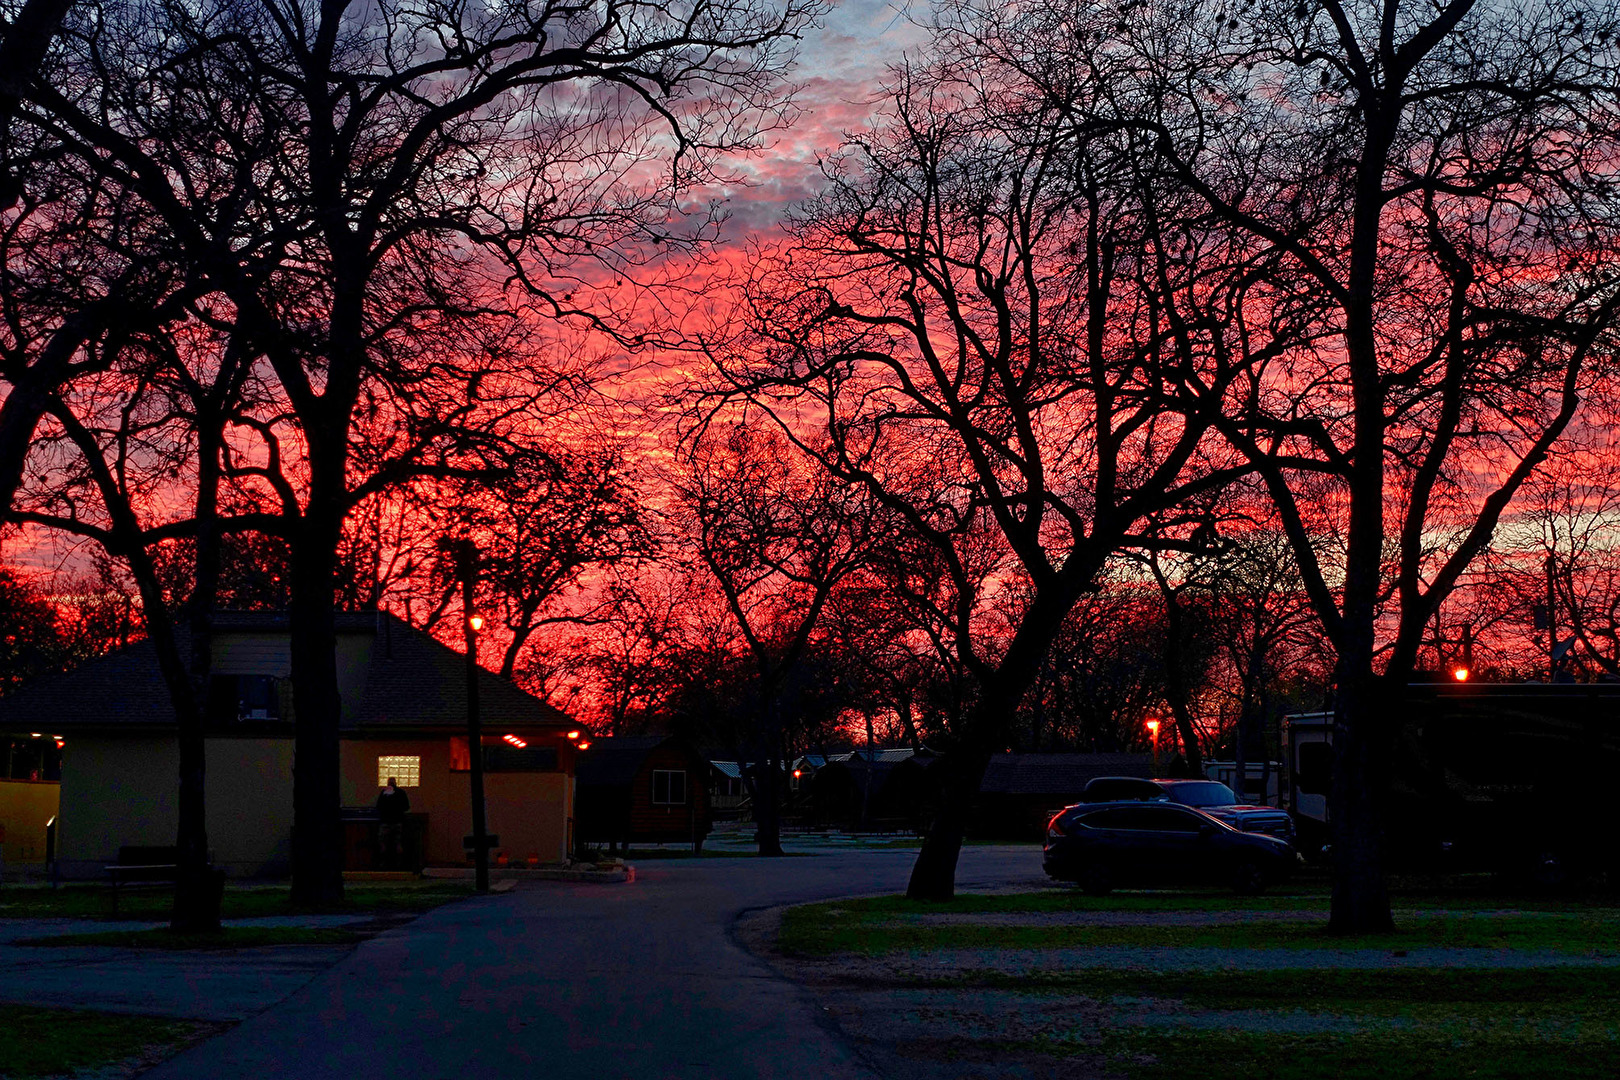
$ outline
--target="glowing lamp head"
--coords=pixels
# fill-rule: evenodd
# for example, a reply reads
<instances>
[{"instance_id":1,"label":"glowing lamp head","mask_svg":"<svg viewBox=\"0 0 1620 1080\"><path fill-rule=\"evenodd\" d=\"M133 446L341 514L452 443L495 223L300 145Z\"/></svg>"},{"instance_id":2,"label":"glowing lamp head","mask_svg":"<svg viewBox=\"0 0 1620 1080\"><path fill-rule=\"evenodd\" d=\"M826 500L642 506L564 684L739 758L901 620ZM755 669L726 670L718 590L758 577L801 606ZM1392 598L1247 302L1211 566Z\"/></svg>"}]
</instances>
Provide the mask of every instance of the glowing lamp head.
<instances>
[{"instance_id":1,"label":"glowing lamp head","mask_svg":"<svg viewBox=\"0 0 1620 1080\"><path fill-rule=\"evenodd\" d=\"M467 622L470 629L474 632L479 632L483 628L484 622L484 618L480 615L475 614L468 617Z\"/></svg>"},{"instance_id":2,"label":"glowing lamp head","mask_svg":"<svg viewBox=\"0 0 1620 1080\"><path fill-rule=\"evenodd\" d=\"M1160 727L1160 721L1156 719L1151 719L1146 722L1146 727L1150 734L1156 736Z\"/></svg>"},{"instance_id":3,"label":"glowing lamp head","mask_svg":"<svg viewBox=\"0 0 1620 1080\"><path fill-rule=\"evenodd\" d=\"M1471 672L1468 667L1460 665L1453 669L1452 676L1455 681L1460 682L1467 682L1471 676Z\"/></svg>"},{"instance_id":4,"label":"glowing lamp head","mask_svg":"<svg viewBox=\"0 0 1620 1080\"><path fill-rule=\"evenodd\" d=\"M566 738L571 741L576 741L580 739L582 735L582 731L577 729L571 730L566 733Z\"/></svg>"},{"instance_id":5,"label":"glowing lamp head","mask_svg":"<svg viewBox=\"0 0 1620 1080\"><path fill-rule=\"evenodd\" d=\"M792 773L793 779L798 779L802 777L802 770L796 769Z\"/></svg>"},{"instance_id":6,"label":"glowing lamp head","mask_svg":"<svg viewBox=\"0 0 1620 1080\"><path fill-rule=\"evenodd\" d=\"M577 749L582 750L588 749L591 744L588 740L578 742Z\"/></svg>"}]
</instances>

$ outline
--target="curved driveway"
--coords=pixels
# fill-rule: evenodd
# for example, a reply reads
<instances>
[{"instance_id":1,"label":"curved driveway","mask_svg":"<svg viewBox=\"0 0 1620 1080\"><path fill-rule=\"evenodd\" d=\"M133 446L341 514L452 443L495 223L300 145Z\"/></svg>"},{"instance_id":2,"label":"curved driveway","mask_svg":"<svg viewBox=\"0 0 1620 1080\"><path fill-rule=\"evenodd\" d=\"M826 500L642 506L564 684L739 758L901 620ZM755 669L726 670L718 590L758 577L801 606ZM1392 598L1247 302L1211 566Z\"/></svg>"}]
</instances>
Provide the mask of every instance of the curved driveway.
<instances>
[{"instance_id":1,"label":"curved driveway","mask_svg":"<svg viewBox=\"0 0 1620 1080\"><path fill-rule=\"evenodd\" d=\"M712 859L644 864L632 885L539 884L440 908L395 931L371 939L288 999L147 1074L153 1080L214 1080L225 1077L444 1080L509 1077L602 1080L673 1078L835 1080L875 1076L824 1025L810 999L730 940L730 927L739 914L758 907L902 889L915 856L910 851L866 851L783 859ZM1035 848L965 848L958 878L961 890L1045 883Z\"/></svg>"}]
</instances>

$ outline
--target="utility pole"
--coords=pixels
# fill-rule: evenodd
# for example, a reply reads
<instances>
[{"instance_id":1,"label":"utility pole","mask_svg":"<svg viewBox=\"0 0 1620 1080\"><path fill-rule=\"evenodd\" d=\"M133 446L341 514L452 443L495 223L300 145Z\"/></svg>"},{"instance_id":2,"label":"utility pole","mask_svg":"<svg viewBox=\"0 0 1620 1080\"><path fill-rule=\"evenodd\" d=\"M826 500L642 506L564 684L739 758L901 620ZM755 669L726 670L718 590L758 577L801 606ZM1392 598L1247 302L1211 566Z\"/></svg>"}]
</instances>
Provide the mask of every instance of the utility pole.
<instances>
[{"instance_id":1,"label":"utility pole","mask_svg":"<svg viewBox=\"0 0 1620 1080\"><path fill-rule=\"evenodd\" d=\"M475 613L474 599L478 551L470 538L452 542L450 547L455 559L462 590L466 674L467 716L472 823L476 891L482 893L489 892L489 844L487 834L479 694L478 637L483 618Z\"/></svg>"}]
</instances>

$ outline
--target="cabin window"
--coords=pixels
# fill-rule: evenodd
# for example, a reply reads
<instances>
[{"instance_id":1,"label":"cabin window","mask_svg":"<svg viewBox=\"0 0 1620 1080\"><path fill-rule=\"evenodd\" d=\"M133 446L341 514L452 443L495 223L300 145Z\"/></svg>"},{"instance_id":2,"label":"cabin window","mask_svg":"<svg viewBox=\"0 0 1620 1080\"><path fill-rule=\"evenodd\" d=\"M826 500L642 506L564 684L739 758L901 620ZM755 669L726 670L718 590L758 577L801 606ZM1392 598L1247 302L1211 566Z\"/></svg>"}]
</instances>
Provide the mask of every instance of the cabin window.
<instances>
[{"instance_id":1,"label":"cabin window","mask_svg":"<svg viewBox=\"0 0 1620 1080\"><path fill-rule=\"evenodd\" d=\"M655 805L682 805L686 803L687 773L683 770L653 770L653 795L652 800Z\"/></svg>"},{"instance_id":2,"label":"cabin window","mask_svg":"<svg viewBox=\"0 0 1620 1080\"><path fill-rule=\"evenodd\" d=\"M394 778L400 788L414 788L420 786L420 757L415 755L384 755L378 757L378 787L385 787L389 778Z\"/></svg>"}]
</instances>

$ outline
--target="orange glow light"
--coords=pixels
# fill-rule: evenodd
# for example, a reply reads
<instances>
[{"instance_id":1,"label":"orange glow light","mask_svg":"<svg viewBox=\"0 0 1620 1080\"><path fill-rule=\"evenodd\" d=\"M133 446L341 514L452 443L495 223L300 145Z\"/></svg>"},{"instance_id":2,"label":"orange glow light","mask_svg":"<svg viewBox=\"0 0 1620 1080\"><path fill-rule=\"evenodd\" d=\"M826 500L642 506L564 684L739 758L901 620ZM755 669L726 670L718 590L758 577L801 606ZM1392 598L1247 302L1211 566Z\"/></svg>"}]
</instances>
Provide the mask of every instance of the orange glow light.
<instances>
[{"instance_id":1,"label":"orange glow light","mask_svg":"<svg viewBox=\"0 0 1620 1080\"><path fill-rule=\"evenodd\" d=\"M802 777L802 770L795 769L792 774L795 779L798 779Z\"/></svg>"},{"instance_id":2,"label":"orange glow light","mask_svg":"<svg viewBox=\"0 0 1620 1080\"><path fill-rule=\"evenodd\" d=\"M524 748L528 745L525 740L513 734L507 734L503 736L504 741L517 748Z\"/></svg>"},{"instance_id":3,"label":"orange glow light","mask_svg":"<svg viewBox=\"0 0 1620 1080\"><path fill-rule=\"evenodd\" d=\"M577 730L571 730L566 733L566 738L571 741L577 740L581 738L582 732L576 729Z\"/></svg>"},{"instance_id":4,"label":"orange glow light","mask_svg":"<svg viewBox=\"0 0 1620 1080\"><path fill-rule=\"evenodd\" d=\"M1471 672L1466 666L1459 666L1453 670L1453 679L1459 682L1465 682L1470 678Z\"/></svg>"},{"instance_id":5,"label":"orange glow light","mask_svg":"<svg viewBox=\"0 0 1620 1080\"><path fill-rule=\"evenodd\" d=\"M472 615L467 620L470 628L475 632L480 631L484 624L484 620L482 616L478 615Z\"/></svg>"},{"instance_id":6,"label":"orange glow light","mask_svg":"<svg viewBox=\"0 0 1620 1080\"><path fill-rule=\"evenodd\" d=\"M1160 721L1156 719L1151 719L1146 722L1146 726L1149 732L1156 735L1160 726Z\"/></svg>"},{"instance_id":7,"label":"orange glow light","mask_svg":"<svg viewBox=\"0 0 1620 1080\"><path fill-rule=\"evenodd\" d=\"M588 740L586 741L582 741L577 744L577 749L582 750L588 749L591 744Z\"/></svg>"}]
</instances>

